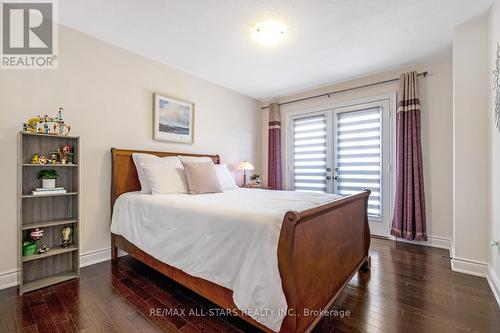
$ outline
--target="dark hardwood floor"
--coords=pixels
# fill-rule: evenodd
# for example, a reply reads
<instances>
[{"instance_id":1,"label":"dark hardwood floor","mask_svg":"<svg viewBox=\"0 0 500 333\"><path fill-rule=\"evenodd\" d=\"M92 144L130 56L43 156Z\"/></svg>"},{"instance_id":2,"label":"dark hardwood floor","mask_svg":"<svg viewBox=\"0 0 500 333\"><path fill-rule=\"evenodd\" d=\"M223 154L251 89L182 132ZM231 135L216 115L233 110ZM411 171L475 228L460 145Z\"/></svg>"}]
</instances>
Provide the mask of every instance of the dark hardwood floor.
<instances>
[{"instance_id":1,"label":"dark hardwood floor","mask_svg":"<svg viewBox=\"0 0 500 333\"><path fill-rule=\"evenodd\" d=\"M0 291L0 332L219 332L250 332L255 330L240 319L226 316L196 316L201 313L209 314L214 305L130 257L122 257L116 267L107 262L81 269L81 278L19 297L15 288ZM314 332L500 332L500 310L485 279L452 272L447 251L377 239L373 239L371 248L372 272L357 274L339 297L332 309L345 311L343 317L331 311L332 315L322 319ZM151 309L177 309L177 312L158 316L151 315Z\"/></svg>"}]
</instances>

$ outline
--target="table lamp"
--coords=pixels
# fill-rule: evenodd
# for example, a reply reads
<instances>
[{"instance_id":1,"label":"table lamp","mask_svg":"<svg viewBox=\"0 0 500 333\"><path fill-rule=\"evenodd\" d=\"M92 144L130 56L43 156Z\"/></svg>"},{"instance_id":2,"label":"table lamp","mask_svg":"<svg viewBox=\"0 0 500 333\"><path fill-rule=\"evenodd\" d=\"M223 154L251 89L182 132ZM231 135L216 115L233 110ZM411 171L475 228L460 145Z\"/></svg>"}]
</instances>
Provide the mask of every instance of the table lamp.
<instances>
[{"instance_id":1,"label":"table lamp","mask_svg":"<svg viewBox=\"0 0 500 333\"><path fill-rule=\"evenodd\" d=\"M246 171L249 170L254 170L254 166L250 163L246 161L243 161L239 166L238 170L243 170L244 173L243 178L243 187L246 187L247 185L246 178L247 180Z\"/></svg>"}]
</instances>

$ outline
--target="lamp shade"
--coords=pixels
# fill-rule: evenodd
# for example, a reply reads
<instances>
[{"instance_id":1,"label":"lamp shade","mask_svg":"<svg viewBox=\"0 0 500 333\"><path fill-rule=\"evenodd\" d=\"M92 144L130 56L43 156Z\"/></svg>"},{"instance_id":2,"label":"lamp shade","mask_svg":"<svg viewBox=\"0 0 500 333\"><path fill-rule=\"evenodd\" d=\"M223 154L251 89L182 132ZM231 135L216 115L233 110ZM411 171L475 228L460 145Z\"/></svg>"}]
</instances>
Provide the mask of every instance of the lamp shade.
<instances>
[{"instance_id":1,"label":"lamp shade","mask_svg":"<svg viewBox=\"0 0 500 333\"><path fill-rule=\"evenodd\" d=\"M246 161L244 161L239 165L238 169L241 170L254 170L254 166L250 163Z\"/></svg>"}]
</instances>

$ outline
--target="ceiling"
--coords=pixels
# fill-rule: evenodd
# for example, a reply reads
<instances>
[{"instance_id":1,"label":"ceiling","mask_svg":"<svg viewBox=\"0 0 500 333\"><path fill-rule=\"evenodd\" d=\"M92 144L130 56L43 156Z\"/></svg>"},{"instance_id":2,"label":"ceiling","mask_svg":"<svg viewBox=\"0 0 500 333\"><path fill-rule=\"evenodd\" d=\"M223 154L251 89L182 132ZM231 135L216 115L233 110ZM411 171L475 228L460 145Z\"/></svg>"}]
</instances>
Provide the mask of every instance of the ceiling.
<instances>
[{"instance_id":1,"label":"ceiling","mask_svg":"<svg viewBox=\"0 0 500 333\"><path fill-rule=\"evenodd\" d=\"M451 47L454 26L488 10L493 0L203 0L65 0L59 2L59 21L65 25L123 48L263 101L268 101L276 97L384 70L427 56ZM250 37L253 24L266 19L275 19L284 23L287 29L285 39L278 45L267 47L258 44Z\"/></svg>"}]
</instances>

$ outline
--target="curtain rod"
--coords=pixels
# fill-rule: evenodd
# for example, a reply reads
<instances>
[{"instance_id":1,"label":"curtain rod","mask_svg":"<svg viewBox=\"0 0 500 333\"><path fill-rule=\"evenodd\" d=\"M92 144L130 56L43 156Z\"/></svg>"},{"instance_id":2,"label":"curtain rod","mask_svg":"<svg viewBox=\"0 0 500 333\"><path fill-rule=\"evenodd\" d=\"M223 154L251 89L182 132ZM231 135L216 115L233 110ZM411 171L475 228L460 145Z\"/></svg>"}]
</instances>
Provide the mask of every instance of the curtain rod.
<instances>
[{"instance_id":1,"label":"curtain rod","mask_svg":"<svg viewBox=\"0 0 500 333\"><path fill-rule=\"evenodd\" d=\"M303 98L288 101L277 104L281 106L290 104L309 100L317 98L326 97L330 97L331 95L348 92L350 91L357 90L374 86L386 84L394 82L399 81L399 78L395 78L363 85L335 91L330 92ZM426 77L429 73L425 71L421 73L417 73L418 78L421 76ZM269 105L261 107L261 109L265 109L269 108Z\"/></svg>"}]
</instances>

